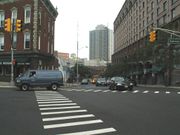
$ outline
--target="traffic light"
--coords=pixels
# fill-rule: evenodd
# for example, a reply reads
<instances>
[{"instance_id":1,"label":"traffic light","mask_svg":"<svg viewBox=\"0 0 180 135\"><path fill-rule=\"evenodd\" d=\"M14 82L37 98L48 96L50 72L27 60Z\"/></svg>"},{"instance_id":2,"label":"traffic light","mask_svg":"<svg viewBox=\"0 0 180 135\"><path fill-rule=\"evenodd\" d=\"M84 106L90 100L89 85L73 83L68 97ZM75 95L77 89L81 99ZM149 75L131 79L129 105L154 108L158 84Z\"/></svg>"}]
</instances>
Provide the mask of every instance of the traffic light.
<instances>
[{"instance_id":1,"label":"traffic light","mask_svg":"<svg viewBox=\"0 0 180 135\"><path fill-rule=\"evenodd\" d=\"M22 31L22 20L17 19L16 22L16 32L18 32Z\"/></svg>"},{"instance_id":2,"label":"traffic light","mask_svg":"<svg viewBox=\"0 0 180 135\"><path fill-rule=\"evenodd\" d=\"M4 28L5 31L7 32L11 32L11 20L12 19L9 18L5 19Z\"/></svg>"},{"instance_id":3,"label":"traffic light","mask_svg":"<svg viewBox=\"0 0 180 135\"><path fill-rule=\"evenodd\" d=\"M150 32L149 36L149 40L151 43L155 41L156 39L156 31L154 30Z\"/></svg>"},{"instance_id":4,"label":"traffic light","mask_svg":"<svg viewBox=\"0 0 180 135\"><path fill-rule=\"evenodd\" d=\"M13 59L12 63L15 67L17 64L17 63L16 59Z\"/></svg>"}]
</instances>

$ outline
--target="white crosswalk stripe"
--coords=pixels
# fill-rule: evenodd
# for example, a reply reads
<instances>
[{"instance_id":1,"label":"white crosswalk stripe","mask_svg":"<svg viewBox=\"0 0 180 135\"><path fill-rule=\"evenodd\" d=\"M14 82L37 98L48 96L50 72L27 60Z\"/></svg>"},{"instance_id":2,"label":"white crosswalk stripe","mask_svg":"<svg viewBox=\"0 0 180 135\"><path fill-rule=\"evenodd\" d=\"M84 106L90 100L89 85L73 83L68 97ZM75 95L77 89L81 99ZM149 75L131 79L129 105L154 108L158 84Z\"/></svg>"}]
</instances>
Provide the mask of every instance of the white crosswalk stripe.
<instances>
[{"instance_id":1,"label":"white crosswalk stripe","mask_svg":"<svg viewBox=\"0 0 180 135\"><path fill-rule=\"evenodd\" d=\"M158 94L159 94L159 91L156 91L153 93Z\"/></svg>"},{"instance_id":2,"label":"white crosswalk stripe","mask_svg":"<svg viewBox=\"0 0 180 135\"><path fill-rule=\"evenodd\" d=\"M56 128L67 127L81 125L93 124L98 123L103 123L103 121L101 120L90 120L88 121L82 121L78 122L64 123L58 124L44 125L44 129Z\"/></svg>"},{"instance_id":3,"label":"white crosswalk stripe","mask_svg":"<svg viewBox=\"0 0 180 135\"><path fill-rule=\"evenodd\" d=\"M147 90L142 92L145 94L150 92Z\"/></svg>"},{"instance_id":4,"label":"white crosswalk stripe","mask_svg":"<svg viewBox=\"0 0 180 135\"><path fill-rule=\"evenodd\" d=\"M102 123L104 122L100 119L96 119L95 115L91 114L88 114L86 109L81 109L81 107L68 98L64 97L64 96L57 92L51 95L51 92L45 93L47 92L39 92L36 96L41 116L42 116L43 126L45 130L56 129L60 129L58 130L62 132L61 128L65 128L79 126L87 126L87 130L86 131L80 131L79 127L78 130L71 133L55 133L53 134L60 135L91 135L107 133L115 132L117 131L113 128L104 127L102 128L103 125L98 125L101 126L100 128L95 126L95 128L93 129L88 130L88 129L92 127L88 125L104 124ZM103 90L97 90L93 92L100 92ZM79 91L88 91L84 89L82 90L76 90ZM71 120L67 122L66 121L66 120ZM88 90L91 91L93 90Z\"/></svg>"},{"instance_id":5,"label":"white crosswalk stripe","mask_svg":"<svg viewBox=\"0 0 180 135\"><path fill-rule=\"evenodd\" d=\"M73 101L69 100L64 100L66 101L41 101L37 103L40 104L47 104L54 103L52 104L57 103L71 103Z\"/></svg>"},{"instance_id":6,"label":"white crosswalk stripe","mask_svg":"<svg viewBox=\"0 0 180 135\"><path fill-rule=\"evenodd\" d=\"M37 100L37 102L42 102L40 101L44 102L43 101L49 102L47 101L57 101L70 100L67 98L59 98L47 99L48 98L44 99Z\"/></svg>"},{"instance_id":7,"label":"white crosswalk stripe","mask_svg":"<svg viewBox=\"0 0 180 135\"><path fill-rule=\"evenodd\" d=\"M43 121L52 121L63 120L74 119L83 118L96 117L92 114L87 114L85 115L76 115L72 116L60 117L46 118L43 119Z\"/></svg>"},{"instance_id":8,"label":"white crosswalk stripe","mask_svg":"<svg viewBox=\"0 0 180 135\"><path fill-rule=\"evenodd\" d=\"M63 111L49 112L42 112L41 115L50 115L59 114L63 114L76 113L82 112L86 112L88 111L84 109L82 110L77 110Z\"/></svg>"},{"instance_id":9,"label":"white crosswalk stripe","mask_svg":"<svg viewBox=\"0 0 180 135\"><path fill-rule=\"evenodd\" d=\"M138 93L139 91L140 90L136 90L131 93Z\"/></svg>"},{"instance_id":10,"label":"white crosswalk stripe","mask_svg":"<svg viewBox=\"0 0 180 135\"><path fill-rule=\"evenodd\" d=\"M117 131L113 128L106 128L104 129L99 129L90 131L86 131L74 133L61 134L62 135L97 135L98 134L109 133ZM59 134L59 135L60 135L60 134Z\"/></svg>"},{"instance_id":11,"label":"white crosswalk stripe","mask_svg":"<svg viewBox=\"0 0 180 135\"><path fill-rule=\"evenodd\" d=\"M77 105L76 103L67 103L65 104L42 104L37 106L41 107L45 107L56 106L64 106Z\"/></svg>"},{"instance_id":12,"label":"white crosswalk stripe","mask_svg":"<svg viewBox=\"0 0 180 135\"><path fill-rule=\"evenodd\" d=\"M111 91L109 90L104 90L103 92L105 93Z\"/></svg>"},{"instance_id":13,"label":"white crosswalk stripe","mask_svg":"<svg viewBox=\"0 0 180 135\"><path fill-rule=\"evenodd\" d=\"M129 91L122 91L122 93L127 93Z\"/></svg>"},{"instance_id":14,"label":"white crosswalk stripe","mask_svg":"<svg viewBox=\"0 0 180 135\"><path fill-rule=\"evenodd\" d=\"M118 91L107 90L103 90L97 89L99 90L95 89L80 89L82 90L78 89L79 90L75 89L71 89L71 91L77 91L81 92L79 91L86 92L92 92L97 93L95 92L109 93L109 92L113 93L117 93ZM131 92L134 94L139 93L147 94L148 93L152 93L157 94L161 93L161 92L161 91L160 91L156 90L158 91L148 90L137 90L137 89ZM166 94L170 94L174 92L166 91L162 91L162 94L163 93ZM126 91L121 91L121 93L126 93L130 91L124 90ZM63 90L68 91L70 90L68 89L64 90L66 89ZM177 92L177 94L180 94L180 92Z\"/></svg>"},{"instance_id":15,"label":"white crosswalk stripe","mask_svg":"<svg viewBox=\"0 0 180 135\"><path fill-rule=\"evenodd\" d=\"M164 92L167 94L170 94L170 92L168 91Z\"/></svg>"}]
</instances>

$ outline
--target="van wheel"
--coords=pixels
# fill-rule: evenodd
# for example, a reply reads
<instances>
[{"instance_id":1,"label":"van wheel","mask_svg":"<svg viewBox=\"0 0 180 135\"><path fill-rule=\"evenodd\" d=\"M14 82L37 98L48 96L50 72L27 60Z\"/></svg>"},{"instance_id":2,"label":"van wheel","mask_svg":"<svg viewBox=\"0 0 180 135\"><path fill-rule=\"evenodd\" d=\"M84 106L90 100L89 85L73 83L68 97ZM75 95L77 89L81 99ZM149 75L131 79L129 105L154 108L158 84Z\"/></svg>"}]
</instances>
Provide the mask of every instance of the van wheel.
<instances>
[{"instance_id":1,"label":"van wheel","mask_svg":"<svg viewBox=\"0 0 180 135\"><path fill-rule=\"evenodd\" d=\"M29 87L27 84L22 84L21 86L21 90L26 91L30 88Z\"/></svg>"},{"instance_id":2,"label":"van wheel","mask_svg":"<svg viewBox=\"0 0 180 135\"><path fill-rule=\"evenodd\" d=\"M52 90L57 90L58 88L57 84L52 84L51 87Z\"/></svg>"}]
</instances>

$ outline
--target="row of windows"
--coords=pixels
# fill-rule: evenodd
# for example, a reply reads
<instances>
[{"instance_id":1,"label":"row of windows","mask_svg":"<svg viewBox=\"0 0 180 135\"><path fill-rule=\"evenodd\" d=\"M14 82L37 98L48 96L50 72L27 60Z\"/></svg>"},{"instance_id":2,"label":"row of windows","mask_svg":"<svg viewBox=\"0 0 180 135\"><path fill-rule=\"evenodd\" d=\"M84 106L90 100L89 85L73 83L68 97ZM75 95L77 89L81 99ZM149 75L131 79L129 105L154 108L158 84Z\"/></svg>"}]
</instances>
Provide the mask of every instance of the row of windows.
<instances>
[{"instance_id":1,"label":"row of windows","mask_svg":"<svg viewBox=\"0 0 180 135\"><path fill-rule=\"evenodd\" d=\"M30 47L30 32L24 32L24 49L29 49ZM4 34L0 34L0 51L3 51L4 49ZM16 49L17 45L17 33L14 33L13 36L13 48Z\"/></svg>"},{"instance_id":2,"label":"row of windows","mask_svg":"<svg viewBox=\"0 0 180 135\"><path fill-rule=\"evenodd\" d=\"M26 6L24 9L24 21L22 21L26 24L31 22L31 7L30 6ZM4 20L6 19L5 16L5 11L1 10L0 13L0 27L4 27ZM18 11L17 8L12 8L11 13L11 19L12 17L11 21L18 19L17 18Z\"/></svg>"},{"instance_id":3,"label":"row of windows","mask_svg":"<svg viewBox=\"0 0 180 135\"><path fill-rule=\"evenodd\" d=\"M139 12L138 12L138 8L135 4L135 6L132 6L131 10L130 8L130 13L128 14L128 10L124 10L124 12L123 11L122 9L121 13L122 11L121 17L118 17L115 23L115 30L119 24L129 15L130 17L131 15L131 21L133 21L133 17L135 20L136 16L138 19L138 15L139 13L139 20L143 19L145 16L145 11L146 13L147 11L147 16L149 12L154 11L155 3L154 1L150 1L149 0L150 4L149 6L147 1L146 11L144 9L142 12L141 8L141 4L139 7ZM164 1L162 3L158 3L161 2L157 0L157 2L159 6L157 8L157 16L159 16L162 12L167 11L168 7L168 3L170 3L166 0L162 0ZM171 1L172 5L176 3L179 0L173 0ZM145 3L143 0L142 6L143 8L145 7ZM172 13L171 16L172 20L175 16L174 15L174 13ZM151 13L151 15L151 19L152 21L154 14L153 17ZM141 0L139 0L139 3L141 3ZM138 1L135 2L138 3ZM149 17L148 20L150 19ZM173 12L173 10L171 11ZM125 12L127 13L123 13Z\"/></svg>"}]
</instances>

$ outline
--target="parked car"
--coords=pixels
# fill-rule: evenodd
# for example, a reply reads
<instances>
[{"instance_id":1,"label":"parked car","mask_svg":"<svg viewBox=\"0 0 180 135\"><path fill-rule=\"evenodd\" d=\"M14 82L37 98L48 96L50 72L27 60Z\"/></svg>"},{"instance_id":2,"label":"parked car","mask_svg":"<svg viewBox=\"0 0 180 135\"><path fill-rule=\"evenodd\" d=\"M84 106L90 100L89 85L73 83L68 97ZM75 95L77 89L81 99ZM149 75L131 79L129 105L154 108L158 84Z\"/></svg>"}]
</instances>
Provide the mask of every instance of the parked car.
<instances>
[{"instance_id":1,"label":"parked car","mask_svg":"<svg viewBox=\"0 0 180 135\"><path fill-rule=\"evenodd\" d=\"M29 87L46 87L48 89L56 90L59 88L57 87L63 86L63 75L61 71L55 70L28 70L30 71L26 71L24 74L18 75L20 76L15 79L15 85L21 89L21 90L25 91L29 90Z\"/></svg>"},{"instance_id":2,"label":"parked car","mask_svg":"<svg viewBox=\"0 0 180 135\"><path fill-rule=\"evenodd\" d=\"M106 78L98 78L96 82L96 86L107 86Z\"/></svg>"},{"instance_id":3,"label":"parked car","mask_svg":"<svg viewBox=\"0 0 180 135\"><path fill-rule=\"evenodd\" d=\"M81 82L82 85L87 84L88 84L88 79L83 79Z\"/></svg>"},{"instance_id":4,"label":"parked car","mask_svg":"<svg viewBox=\"0 0 180 135\"><path fill-rule=\"evenodd\" d=\"M111 82L109 86L109 89L112 90L133 90L133 83L129 81L129 80L122 77L113 77L111 80Z\"/></svg>"}]
</instances>

